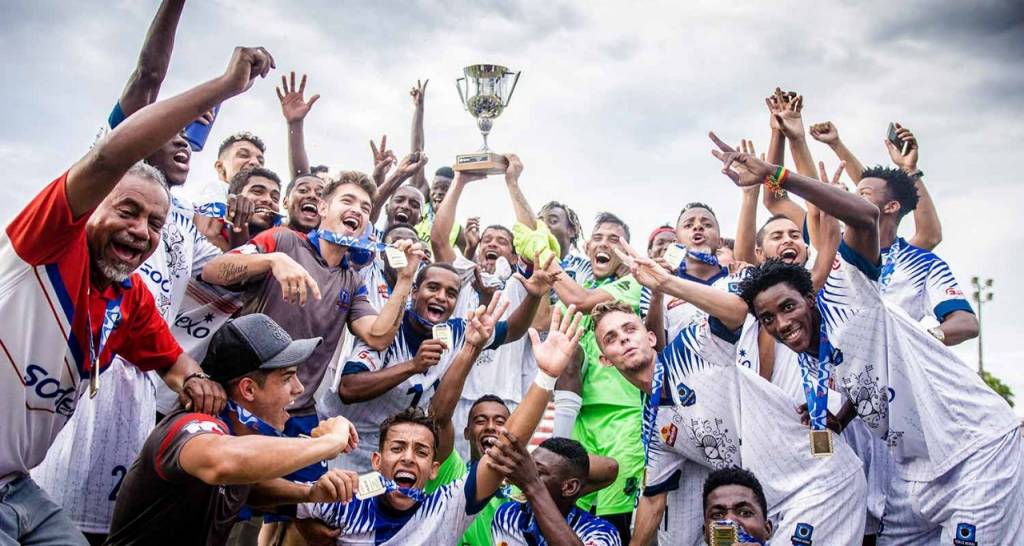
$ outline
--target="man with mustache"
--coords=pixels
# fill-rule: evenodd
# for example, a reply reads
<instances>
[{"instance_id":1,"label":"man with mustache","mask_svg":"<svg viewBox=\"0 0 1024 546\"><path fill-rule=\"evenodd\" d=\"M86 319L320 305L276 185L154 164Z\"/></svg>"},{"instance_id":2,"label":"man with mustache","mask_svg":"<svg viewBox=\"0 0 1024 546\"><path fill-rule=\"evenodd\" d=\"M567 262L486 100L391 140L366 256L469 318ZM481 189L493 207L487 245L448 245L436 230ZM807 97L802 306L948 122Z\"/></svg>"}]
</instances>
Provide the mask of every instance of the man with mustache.
<instances>
[{"instance_id":1,"label":"man with mustache","mask_svg":"<svg viewBox=\"0 0 1024 546\"><path fill-rule=\"evenodd\" d=\"M887 440L895 465L878 544L927 544L955 541L1012 540L1023 532L1021 510L1024 500L1024 452L1019 423L1009 406L954 354L903 313L893 313L883 300L880 280L882 263L879 238L880 211L873 202L734 151L712 135L718 149L712 152L724 163L723 171L741 188L768 181L803 198L846 224L835 265L823 290L816 297L805 269L773 260L754 269L741 288L741 295L763 328L801 356L801 364L833 371L836 385L875 436ZM862 178L861 186L885 184L884 178Z\"/></svg>"},{"instance_id":2,"label":"man with mustache","mask_svg":"<svg viewBox=\"0 0 1024 546\"><path fill-rule=\"evenodd\" d=\"M84 544L84 539L63 513L26 474L43 459L46 450L74 412L78 397L89 387L94 394L100 389L101 375L116 354L144 369L160 370L169 386L183 393L186 405L199 412L215 412L223 402L223 390L205 377L195 361L183 353L155 308L153 297L133 272L150 256L158 243L171 200L158 171L135 162L158 150L186 125L217 104L248 89L257 76L265 76L273 66L273 58L262 48L236 48L225 74L172 98L141 109L93 147L86 156L44 189L4 230L0 246L10 250L0 264L6 271L0 306L11 316L18 313L26 318L4 331L1 340L11 364L1 384L5 390L5 438L0 444L0 489L4 513L30 514L29 518L0 518L0 532L16 542L50 539L65 544Z\"/></svg>"}]
</instances>

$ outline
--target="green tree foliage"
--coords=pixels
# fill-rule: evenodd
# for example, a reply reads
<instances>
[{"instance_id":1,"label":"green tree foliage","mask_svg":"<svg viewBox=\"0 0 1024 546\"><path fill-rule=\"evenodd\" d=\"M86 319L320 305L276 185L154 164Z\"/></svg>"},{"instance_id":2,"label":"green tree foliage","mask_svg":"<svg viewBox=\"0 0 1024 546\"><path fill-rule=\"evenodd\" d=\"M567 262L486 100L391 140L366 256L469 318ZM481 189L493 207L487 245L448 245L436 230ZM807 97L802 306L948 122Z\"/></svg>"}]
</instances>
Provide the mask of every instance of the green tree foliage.
<instances>
[{"instance_id":1,"label":"green tree foliage","mask_svg":"<svg viewBox=\"0 0 1024 546\"><path fill-rule=\"evenodd\" d=\"M982 371L980 375L988 386L1007 401L1012 408L1014 406L1013 397L1014 399L1014 394L1011 388L997 377L986 371Z\"/></svg>"}]
</instances>

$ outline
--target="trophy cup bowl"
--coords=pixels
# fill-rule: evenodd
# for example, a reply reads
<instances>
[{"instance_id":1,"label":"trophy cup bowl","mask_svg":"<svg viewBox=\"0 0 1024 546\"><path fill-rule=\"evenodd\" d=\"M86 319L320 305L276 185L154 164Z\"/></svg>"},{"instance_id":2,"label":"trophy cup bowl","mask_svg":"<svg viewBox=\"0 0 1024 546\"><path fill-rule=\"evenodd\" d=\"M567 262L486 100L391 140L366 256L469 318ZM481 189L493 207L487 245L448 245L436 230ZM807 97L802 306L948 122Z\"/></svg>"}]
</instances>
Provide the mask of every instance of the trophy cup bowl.
<instances>
[{"instance_id":1,"label":"trophy cup bowl","mask_svg":"<svg viewBox=\"0 0 1024 546\"><path fill-rule=\"evenodd\" d=\"M489 150L487 139L495 120L509 104L521 72L513 72L504 66L483 64L469 66L464 68L464 76L456 80L458 92L465 109L476 119L477 125L483 137L483 146L478 152L458 155L453 170L458 171L466 171L490 174L504 173L508 165L504 156Z\"/></svg>"}]
</instances>

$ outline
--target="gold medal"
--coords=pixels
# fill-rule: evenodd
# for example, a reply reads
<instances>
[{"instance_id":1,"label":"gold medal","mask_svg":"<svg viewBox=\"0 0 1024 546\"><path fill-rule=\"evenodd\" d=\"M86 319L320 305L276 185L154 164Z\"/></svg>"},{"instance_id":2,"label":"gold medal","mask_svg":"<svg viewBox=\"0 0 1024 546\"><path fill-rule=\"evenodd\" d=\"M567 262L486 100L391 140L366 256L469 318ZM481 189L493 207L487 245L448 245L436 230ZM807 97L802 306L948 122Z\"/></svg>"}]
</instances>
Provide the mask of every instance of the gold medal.
<instances>
[{"instance_id":1,"label":"gold medal","mask_svg":"<svg viewBox=\"0 0 1024 546\"><path fill-rule=\"evenodd\" d=\"M355 495L357 499L362 500L380 495L386 492L386 488L383 481L382 476L379 472L372 472L359 476L357 493Z\"/></svg>"},{"instance_id":2,"label":"gold medal","mask_svg":"<svg viewBox=\"0 0 1024 546\"><path fill-rule=\"evenodd\" d=\"M826 429L824 430L811 430L809 434L812 457L830 457L833 453L833 443L831 430Z\"/></svg>"},{"instance_id":3,"label":"gold medal","mask_svg":"<svg viewBox=\"0 0 1024 546\"><path fill-rule=\"evenodd\" d=\"M708 530L708 546L731 546L739 541L738 532L736 525L730 522L716 521L710 524Z\"/></svg>"},{"instance_id":4,"label":"gold medal","mask_svg":"<svg viewBox=\"0 0 1024 546\"><path fill-rule=\"evenodd\" d=\"M407 258L404 252L392 246L387 246L385 249L385 255L390 266L394 269L400 269L405 267L409 264Z\"/></svg>"},{"instance_id":5,"label":"gold medal","mask_svg":"<svg viewBox=\"0 0 1024 546\"><path fill-rule=\"evenodd\" d=\"M453 339L452 327L446 323L441 323L433 326L432 332L433 338L442 341L448 349L452 349Z\"/></svg>"},{"instance_id":6,"label":"gold medal","mask_svg":"<svg viewBox=\"0 0 1024 546\"><path fill-rule=\"evenodd\" d=\"M89 382L89 394L90 398L94 398L98 393L100 385L100 378L99 380L100 372L98 362L93 362L93 368L91 371Z\"/></svg>"}]
</instances>

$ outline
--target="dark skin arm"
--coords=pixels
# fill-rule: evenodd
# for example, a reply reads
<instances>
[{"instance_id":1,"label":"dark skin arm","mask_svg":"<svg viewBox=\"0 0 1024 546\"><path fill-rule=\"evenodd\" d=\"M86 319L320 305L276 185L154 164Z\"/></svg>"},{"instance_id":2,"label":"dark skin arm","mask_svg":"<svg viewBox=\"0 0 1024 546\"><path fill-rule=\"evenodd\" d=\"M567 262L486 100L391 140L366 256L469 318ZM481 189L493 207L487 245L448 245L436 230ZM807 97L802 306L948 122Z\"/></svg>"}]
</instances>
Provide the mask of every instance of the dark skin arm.
<instances>
[{"instance_id":1,"label":"dark skin arm","mask_svg":"<svg viewBox=\"0 0 1024 546\"><path fill-rule=\"evenodd\" d=\"M307 102L304 97L307 75L303 74L298 86L296 86L295 72L290 72L290 82L286 76L282 76L282 86L276 89L288 130L289 167L292 178L310 171L310 165L304 142L304 120L314 103L320 98L319 94L311 96Z\"/></svg>"},{"instance_id":2,"label":"dark skin arm","mask_svg":"<svg viewBox=\"0 0 1024 546\"><path fill-rule=\"evenodd\" d=\"M403 158L397 169L388 176L384 183L380 185L379 189L373 201L370 216L371 222L376 222L384 208L387 201L398 188L417 172L421 172L428 161L428 157L421 152L413 152ZM384 165L390 165L394 156L391 151L387 150L383 154L375 153L375 161L381 161L375 167L375 174L379 168L390 169L390 166L384 167ZM374 145L371 140L371 148Z\"/></svg>"},{"instance_id":3,"label":"dark skin arm","mask_svg":"<svg viewBox=\"0 0 1024 546\"><path fill-rule=\"evenodd\" d=\"M456 172L455 178L435 214L434 222L431 228L431 243L435 261L451 263L456 260L456 252L449 242L449 235L454 224L459 199L465 187L469 182L483 179L486 175L469 173L464 171Z\"/></svg>"},{"instance_id":4,"label":"dark skin arm","mask_svg":"<svg viewBox=\"0 0 1024 546\"><path fill-rule=\"evenodd\" d=\"M119 103L126 118L144 107L156 101L161 86L166 76L174 44L175 34L185 2L184 0L163 0L150 26L141 49L137 64L119 98Z\"/></svg>"},{"instance_id":5,"label":"dark skin arm","mask_svg":"<svg viewBox=\"0 0 1024 546\"><path fill-rule=\"evenodd\" d=\"M734 245L734 255L737 260L749 263L757 263L755 250L756 242L757 223L756 218L760 186L753 186L749 188L744 188ZM740 148L744 153L755 154L753 143L747 140L742 140Z\"/></svg>"},{"instance_id":6,"label":"dark skin arm","mask_svg":"<svg viewBox=\"0 0 1024 546\"><path fill-rule=\"evenodd\" d=\"M947 346L953 346L978 336L980 328L977 318L973 313L961 310L957 310L944 317L943 321L938 328L942 330L944 334L944 338L943 343Z\"/></svg>"},{"instance_id":7,"label":"dark skin arm","mask_svg":"<svg viewBox=\"0 0 1024 546\"><path fill-rule=\"evenodd\" d=\"M66 179L66 192L73 217L77 219L96 207L108 194L132 165L151 154L165 144L188 124L217 104L249 89L257 77L264 77L273 67L273 58L262 48L236 48L227 70L223 75L173 97L145 107L127 119L97 144L80 160L71 167Z\"/></svg>"},{"instance_id":8,"label":"dark skin arm","mask_svg":"<svg viewBox=\"0 0 1024 546\"><path fill-rule=\"evenodd\" d=\"M439 340L431 339L423 342L420 346L414 358L394 366L388 366L376 371L365 371L343 375L339 387L339 395L342 401L348 404L367 401L378 397L410 377L422 373L439 362L443 352L447 348L445 344Z\"/></svg>"},{"instance_id":9,"label":"dark skin arm","mask_svg":"<svg viewBox=\"0 0 1024 546\"><path fill-rule=\"evenodd\" d=\"M874 265L879 263L878 221L879 211L874 205L858 196L797 173L789 173L784 185L785 189L813 203L824 212L844 222L847 228L843 235L845 243ZM710 136L719 149L711 151L724 165L723 172L739 186L749 186L762 183L766 176L774 172L776 167L747 154L740 154L711 133Z\"/></svg>"},{"instance_id":10,"label":"dark skin arm","mask_svg":"<svg viewBox=\"0 0 1024 546\"><path fill-rule=\"evenodd\" d=\"M423 152L425 145L424 120L424 110L425 92L429 79L422 81L422 83L418 80L416 86L410 92L414 106L414 114L412 123L411 152ZM429 197L430 188L422 166L413 176L410 184L420 190L425 197Z\"/></svg>"}]
</instances>

